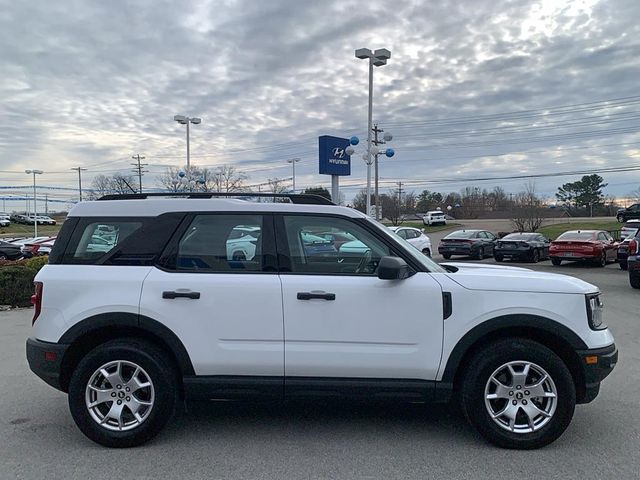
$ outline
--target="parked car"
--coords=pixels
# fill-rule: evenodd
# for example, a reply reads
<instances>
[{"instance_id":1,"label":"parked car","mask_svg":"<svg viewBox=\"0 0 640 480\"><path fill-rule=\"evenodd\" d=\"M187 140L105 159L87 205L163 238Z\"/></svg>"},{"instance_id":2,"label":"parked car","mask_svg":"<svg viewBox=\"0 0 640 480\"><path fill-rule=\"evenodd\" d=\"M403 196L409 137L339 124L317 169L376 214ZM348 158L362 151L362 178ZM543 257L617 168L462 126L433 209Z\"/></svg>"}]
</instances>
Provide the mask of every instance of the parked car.
<instances>
[{"instance_id":1,"label":"parked car","mask_svg":"<svg viewBox=\"0 0 640 480\"><path fill-rule=\"evenodd\" d=\"M580 261L588 261L593 262L597 265L603 267L610 261L616 261L617 257L618 244L607 231L599 230L577 230L564 232L555 241L551 242L549 253L553 265L559 266L563 260Z\"/></svg>"},{"instance_id":2,"label":"parked car","mask_svg":"<svg viewBox=\"0 0 640 480\"><path fill-rule=\"evenodd\" d=\"M427 212L423 219L423 223L426 225L446 225L447 221L446 222L446 217L444 212L438 210L436 211L431 211Z\"/></svg>"},{"instance_id":3,"label":"parked car","mask_svg":"<svg viewBox=\"0 0 640 480\"><path fill-rule=\"evenodd\" d=\"M432 256L432 245L429 237L422 230L411 227L394 226L388 228L405 240L424 254L428 256Z\"/></svg>"},{"instance_id":4,"label":"parked car","mask_svg":"<svg viewBox=\"0 0 640 480\"><path fill-rule=\"evenodd\" d=\"M39 225L56 225L56 221L52 218L48 216L44 215L39 215L35 217Z\"/></svg>"},{"instance_id":5,"label":"parked car","mask_svg":"<svg viewBox=\"0 0 640 480\"><path fill-rule=\"evenodd\" d=\"M49 255L54 244L56 240L56 237L48 237L46 239L29 243L24 244L22 248L22 252L24 257L29 258L35 256Z\"/></svg>"},{"instance_id":6,"label":"parked car","mask_svg":"<svg viewBox=\"0 0 640 480\"><path fill-rule=\"evenodd\" d=\"M21 247L28 243L33 243L44 240L50 237L46 236L38 236L40 237L35 237L21 238L10 240L10 243L21 246Z\"/></svg>"},{"instance_id":7,"label":"parked car","mask_svg":"<svg viewBox=\"0 0 640 480\"><path fill-rule=\"evenodd\" d=\"M16 245L0 240L0 260L14 260L22 257L22 253L20 247Z\"/></svg>"},{"instance_id":8,"label":"parked car","mask_svg":"<svg viewBox=\"0 0 640 480\"><path fill-rule=\"evenodd\" d=\"M550 240L538 233L512 233L503 237L497 241L494 251L494 259L499 262L506 258L524 260L536 263L540 260L549 259L549 252Z\"/></svg>"},{"instance_id":9,"label":"parked car","mask_svg":"<svg viewBox=\"0 0 640 480\"><path fill-rule=\"evenodd\" d=\"M497 241L497 237L493 233L482 230L459 230L451 233L444 237L439 243L438 251L445 259L449 259L453 255L461 255L470 256L477 259L481 259L492 255Z\"/></svg>"},{"instance_id":10,"label":"parked car","mask_svg":"<svg viewBox=\"0 0 640 480\"><path fill-rule=\"evenodd\" d=\"M627 263L630 285L636 289L640 289L640 228L636 233L634 237L629 238Z\"/></svg>"},{"instance_id":11,"label":"parked car","mask_svg":"<svg viewBox=\"0 0 640 480\"><path fill-rule=\"evenodd\" d=\"M629 220L629 221L625 222L621 229L620 234L620 240L623 240L631 236L635 236L636 231L640 228L640 219Z\"/></svg>"},{"instance_id":12,"label":"parked car","mask_svg":"<svg viewBox=\"0 0 640 480\"><path fill-rule=\"evenodd\" d=\"M356 238L349 234L344 232L320 232L322 233L317 233L317 235L327 240L331 241L334 247L338 251L340 251L341 246L349 242L356 240Z\"/></svg>"},{"instance_id":13,"label":"parked car","mask_svg":"<svg viewBox=\"0 0 640 480\"><path fill-rule=\"evenodd\" d=\"M71 416L81 431L94 442L114 448L140 445L161 432L183 399L309 398L384 398L414 402L449 402L455 395L471 424L489 441L502 447L527 449L541 447L557 439L570 424L576 404L590 402L598 395L600 383L615 367L618 355L612 334L604 322L599 288L575 278L498 265L445 269L361 212L307 195L287 195L294 203L258 203L219 198L146 198L139 194L76 204L62 226L48 261L35 277L33 328L25 350L30 368L48 384L67 393ZM306 255L305 232L344 232L366 247L346 261L342 254L320 257ZM226 243L230 233L239 226L260 227L254 259L242 261L229 259ZM116 243L108 253L87 250L100 224L111 225Z\"/></svg>"},{"instance_id":14,"label":"parked car","mask_svg":"<svg viewBox=\"0 0 640 480\"><path fill-rule=\"evenodd\" d=\"M7 218L0 218L0 227L6 227L10 226L11 223L9 219Z\"/></svg>"},{"instance_id":15,"label":"parked car","mask_svg":"<svg viewBox=\"0 0 640 480\"><path fill-rule=\"evenodd\" d=\"M629 236L619 243L617 251L617 259L620 269L624 271L628 270L628 265L627 261L629 253L629 245L633 237L634 236Z\"/></svg>"},{"instance_id":16,"label":"parked car","mask_svg":"<svg viewBox=\"0 0 640 480\"><path fill-rule=\"evenodd\" d=\"M626 208L619 209L616 216L618 222L625 222L631 219L640 219L640 203L636 203Z\"/></svg>"}]
</instances>

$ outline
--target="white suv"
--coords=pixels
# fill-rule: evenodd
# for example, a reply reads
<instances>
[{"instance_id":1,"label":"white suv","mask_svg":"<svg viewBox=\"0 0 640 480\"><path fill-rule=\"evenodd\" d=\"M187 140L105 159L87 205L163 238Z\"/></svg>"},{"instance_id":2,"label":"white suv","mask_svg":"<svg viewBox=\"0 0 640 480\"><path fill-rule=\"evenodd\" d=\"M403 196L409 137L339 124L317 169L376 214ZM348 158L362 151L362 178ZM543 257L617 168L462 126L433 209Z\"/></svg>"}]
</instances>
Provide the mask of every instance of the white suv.
<instances>
[{"instance_id":1,"label":"white suv","mask_svg":"<svg viewBox=\"0 0 640 480\"><path fill-rule=\"evenodd\" d=\"M83 434L102 445L120 447L139 445L156 435L167 423L182 398L228 399L251 398L349 397L430 402L459 398L468 419L488 441L507 448L536 448L556 440L569 425L576 403L588 403L597 396L601 381L613 369L618 355L611 332L606 327L598 288L575 278L514 268L441 267L385 227L353 209L335 206L316 196L286 195L291 203L258 203L203 193L186 198L154 198L153 194L112 197L76 205L63 225L47 264L35 278L33 332L26 345L30 369L52 386L67 393L72 416ZM251 232L256 248L250 255L234 256L227 243L240 229ZM367 247L344 254L346 242L352 238ZM303 240L305 235L322 235L322 245ZM110 243L93 249L96 236Z\"/></svg>"}]
</instances>

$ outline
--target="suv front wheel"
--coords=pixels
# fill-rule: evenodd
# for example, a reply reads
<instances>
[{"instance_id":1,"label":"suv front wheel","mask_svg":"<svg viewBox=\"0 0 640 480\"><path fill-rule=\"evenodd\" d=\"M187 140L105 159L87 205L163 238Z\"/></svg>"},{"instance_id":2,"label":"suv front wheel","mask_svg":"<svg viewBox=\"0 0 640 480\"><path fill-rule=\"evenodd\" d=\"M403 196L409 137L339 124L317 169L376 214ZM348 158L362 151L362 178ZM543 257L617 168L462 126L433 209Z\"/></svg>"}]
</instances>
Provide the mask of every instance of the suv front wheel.
<instances>
[{"instance_id":1,"label":"suv front wheel","mask_svg":"<svg viewBox=\"0 0 640 480\"><path fill-rule=\"evenodd\" d=\"M178 396L177 375L171 362L167 360L167 354L153 344L137 339L131 338L110 341L96 347L82 359L73 373L69 387L68 401L71 413L79 429L91 440L108 447L130 447L140 445L157 435L174 414Z\"/></svg>"},{"instance_id":2,"label":"suv front wheel","mask_svg":"<svg viewBox=\"0 0 640 480\"><path fill-rule=\"evenodd\" d=\"M576 401L575 387L570 373L562 360L553 352L539 343L525 339L513 338L495 342L478 351L469 363L462 379L461 389L463 410L468 420L487 441L504 448L529 449L542 447L556 440L566 429L572 418Z\"/></svg>"}]
</instances>

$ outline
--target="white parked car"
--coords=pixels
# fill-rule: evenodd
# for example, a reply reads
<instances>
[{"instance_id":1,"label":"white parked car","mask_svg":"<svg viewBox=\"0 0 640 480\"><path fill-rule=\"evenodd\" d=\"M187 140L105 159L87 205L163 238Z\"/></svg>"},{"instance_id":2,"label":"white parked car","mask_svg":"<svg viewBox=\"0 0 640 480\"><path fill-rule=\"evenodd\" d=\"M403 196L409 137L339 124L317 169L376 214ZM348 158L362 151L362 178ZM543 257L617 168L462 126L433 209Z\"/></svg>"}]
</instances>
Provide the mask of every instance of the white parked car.
<instances>
[{"instance_id":1,"label":"white parked car","mask_svg":"<svg viewBox=\"0 0 640 480\"><path fill-rule=\"evenodd\" d=\"M621 229L620 240L624 240L631 236L635 236L636 232L640 229L640 219L632 219L625 222Z\"/></svg>"},{"instance_id":2,"label":"white parked car","mask_svg":"<svg viewBox=\"0 0 640 480\"><path fill-rule=\"evenodd\" d=\"M430 257L432 254L432 245L430 239L422 230L411 227L394 226L388 228L394 232L399 236L426 255Z\"/></svg>"},{"instance_id":3,"label":"white parked car","mask_svg":"<svg viewBox=\"0 0 640 480\"><path fill-rule=\"evenodd\" d=\"M437 210L435 211L431 211L427 212L423 219L423 223L430 226L433 225L446 225L447 222L445 213L441 211Z\"/></svg>"},{"instance_id":4,"label":"white parked car","mask_svg":"<svg viewBox=\"0 0 640 480\"><path fill-rule=\"evenodd\" d=\"M156 198L124 195L75 205L62 226L48 261L35 278L33 328L26 348L30 368L47 383L67 394L72 417L82 432L97 443L113 447L139 446L159 433L185 398L220 399L327 397L385 398L413 402L446 402L457 396L469 421L486 439L501 447L529 449L544 446L559 437L570 423L576 403L588 403L598 395L601 381L614 369L618 352L603 317L603 305L598 287L569 276L502 267L438 265L382 225L354 209L332 205L320 196L288 195L292 203L254 203L239 199L205 198ZM250 227L257 244L252 258L239 259L229 255L227 241L238 229ZM114 242L106 252L90 248L93 236L109 231ZM309 240L310 231L322 233L321 241Z\"/></svg>"}]
</instances>

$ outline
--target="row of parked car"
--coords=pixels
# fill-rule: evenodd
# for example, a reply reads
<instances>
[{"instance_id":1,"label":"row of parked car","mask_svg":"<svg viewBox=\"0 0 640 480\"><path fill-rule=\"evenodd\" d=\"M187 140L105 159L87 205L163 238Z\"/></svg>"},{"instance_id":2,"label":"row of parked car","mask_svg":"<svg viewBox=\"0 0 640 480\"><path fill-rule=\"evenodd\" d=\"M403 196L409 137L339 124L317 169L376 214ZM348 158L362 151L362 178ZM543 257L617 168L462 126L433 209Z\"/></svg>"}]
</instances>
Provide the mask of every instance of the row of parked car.
<instances>
[{"instance_id":1,"label":"row of parked car","mask_svg":"<svg viewBox=\"0 0 640 480\"><path fill-rule=\"evenodd\" d=\"M640 288L640 260L638 260L640 239L640 220L627 221L621 231L620 241L616 240L607 230L574 230L565 232L553 241L538 233L512 233L500 238L491 232L483 230L458 230L449 234L441 240L438 251L445 259L449 259L454 255L461 255L479 259L491 256L499 263L507 259L534 262L550 259L553 265L558 266L564 261L577 261L588 262L604 268L609 262L618 262L622 270L628 270L631 285L635 288Z\"/></svg>"},{"instance_id":2,"label":"row of parked car","mask_svg":"<svg viewBox=\"0 0 640 480\"><path fill-rule=\"evenodd\" d=\"M42 237L21 238L0 240L0 260L17 260L23 258L29 258L42 255L49 255L57 237L41 236Z\"/></svg>"},{"instance_id":3,"label":"row of parked car","mask_svg":"<svg viewBox=\"0 0 640 480\"><path fill-rule=\"evenodd\" d=\"M56 221L52 218L46 215L22 214L17 213L9 214L5 212L0 212L0 227L5 227L9 226L11 222L15 223L29 225L33 225L36 221L38 225L56 225Z\"/></svg>"}]
</instances>

